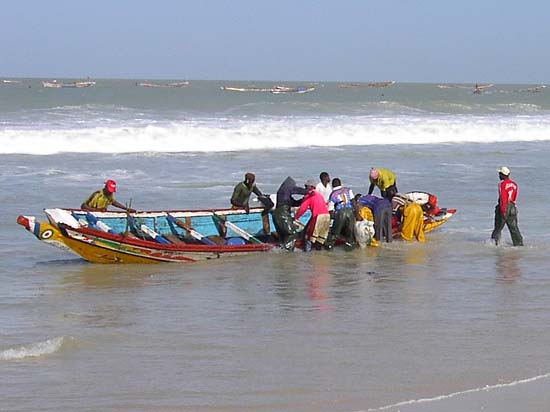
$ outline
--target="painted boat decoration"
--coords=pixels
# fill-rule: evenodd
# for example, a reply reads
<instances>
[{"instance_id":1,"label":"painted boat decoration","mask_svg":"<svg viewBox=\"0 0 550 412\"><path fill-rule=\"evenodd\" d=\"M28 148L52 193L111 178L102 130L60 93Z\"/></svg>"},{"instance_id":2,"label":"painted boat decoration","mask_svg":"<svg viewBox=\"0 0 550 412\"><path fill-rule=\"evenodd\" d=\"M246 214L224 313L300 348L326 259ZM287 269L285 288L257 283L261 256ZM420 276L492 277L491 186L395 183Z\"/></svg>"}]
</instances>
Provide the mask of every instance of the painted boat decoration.
<instances>
[{"instance_id":1,"label":"painted boat decoration","mask_svg":"<svg viewBox=\"0 0 550 412\"><path fill-rule=\"evenodd\" d=\"M148 82L144 82L136 83L136 85L141 87L162 88L177 88L186 87L190 85L190 81L180 81L182 82L161 83Z\"/></svg>"},{"instance_id":2,"label":"painted boat decoration","mask_svg":"<svg viewBox=\"0 0 550 412\"><path fill-rule=\"evenodd\" d=\"M82 88L94 86L97 83L94 81L87 81L73 82L67 83L57 82L57 80L52 80L54 81L42 81L43 87L48 88Z\"/></svg>"}]
</instances>

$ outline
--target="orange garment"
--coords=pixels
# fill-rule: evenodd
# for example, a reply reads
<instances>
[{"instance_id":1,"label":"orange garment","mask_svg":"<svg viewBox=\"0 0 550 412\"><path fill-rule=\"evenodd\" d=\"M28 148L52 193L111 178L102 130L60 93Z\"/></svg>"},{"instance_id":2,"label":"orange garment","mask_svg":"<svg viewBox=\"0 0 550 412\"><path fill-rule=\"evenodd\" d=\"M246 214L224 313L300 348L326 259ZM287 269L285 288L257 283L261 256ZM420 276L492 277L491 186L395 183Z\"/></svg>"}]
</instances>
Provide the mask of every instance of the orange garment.
<instances>
[{"instance_id":1,"label":"orange garment","mask_svg":"<svg viewBox=\"0 0 550 412\"><path fill-rule=\"evenodd\" d=\"M423 223L423 214L422 207L418 204L414 202L410 202L403 206L403 219L401 231L401 236L404 240L408 241L412 241L415 237L420 242L425 242Z\"/></svg>"}]
</instances>

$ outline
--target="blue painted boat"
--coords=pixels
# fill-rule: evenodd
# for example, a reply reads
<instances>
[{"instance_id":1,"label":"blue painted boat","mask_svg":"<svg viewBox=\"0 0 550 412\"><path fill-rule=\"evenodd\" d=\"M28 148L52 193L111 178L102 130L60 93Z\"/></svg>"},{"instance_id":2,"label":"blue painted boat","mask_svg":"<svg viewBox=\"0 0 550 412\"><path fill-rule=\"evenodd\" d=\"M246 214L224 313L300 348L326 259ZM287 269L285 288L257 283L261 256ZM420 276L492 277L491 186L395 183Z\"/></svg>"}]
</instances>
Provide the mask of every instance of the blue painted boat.
<instances>
[{"instance_id":1,"label":"blue painted boat","mask_svg":"<svg viewBox=\"0 0 550 412\"><path fill-rule=\"evenodd\" d=\"M19 216L17 222L42 241L72 252L93 263L143 263L166 262L187 262L219 258L223 256L267 251L275 247L276 239L272 234L275 230L270 214L264 213L264 208L254 208L248 214L243 210L221 209L215 210L169 211L151 211L131 213L113 211L103 212L92 212L75 209L44 209L48 221L38 221L34 216Z\"/></svg>"}]
</instances>

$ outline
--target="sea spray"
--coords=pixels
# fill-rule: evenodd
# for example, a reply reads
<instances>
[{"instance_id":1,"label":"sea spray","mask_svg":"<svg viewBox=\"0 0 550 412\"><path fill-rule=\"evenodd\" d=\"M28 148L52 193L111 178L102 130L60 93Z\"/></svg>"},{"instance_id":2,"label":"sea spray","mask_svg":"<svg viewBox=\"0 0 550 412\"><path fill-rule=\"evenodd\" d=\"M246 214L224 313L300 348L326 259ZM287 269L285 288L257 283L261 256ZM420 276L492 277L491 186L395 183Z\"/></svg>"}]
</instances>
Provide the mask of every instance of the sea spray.
<instances>
[{"instance_id":1,"label":"sea spray","mask_svg":"<svg viewBox=\"0 0 550 412\"><path fill-rule=\"evenodd\" d=\"M54 353L60 350L67 338L61 336L44 341L14 348L7 349L1 352L0 353L0 360L19 360L27 358L35 358Z\"/></svg>"}]
</instances>

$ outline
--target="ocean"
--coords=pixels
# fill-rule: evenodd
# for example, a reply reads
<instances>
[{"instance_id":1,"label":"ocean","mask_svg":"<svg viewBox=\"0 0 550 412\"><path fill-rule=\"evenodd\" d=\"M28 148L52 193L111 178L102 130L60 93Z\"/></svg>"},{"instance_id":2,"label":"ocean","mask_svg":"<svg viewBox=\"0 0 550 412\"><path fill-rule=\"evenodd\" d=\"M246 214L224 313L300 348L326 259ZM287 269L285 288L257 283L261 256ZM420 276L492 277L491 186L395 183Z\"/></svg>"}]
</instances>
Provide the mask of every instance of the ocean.
<instances>
[{"instance_id":1,"label":"ocean","mask_svg":"<svg viewBox=\"0 0 550 412\"><path fill-rule=\"evenodd\" d=\"M470 85L396 84L386 87L342 87L337 83L313 83L314 92L302 94L223 91L221 86L260 87L303 85L285 82L191 81L187 88L139 88L137 80L98 80L94 87L48 89L37 79L18 79L21 83L0 83L0 190L5 207L0 216L0 362L2 411L220 411L233 412L486 411L505 412L549 410L550 360L548 353L550 312L549 249L546 184L550 178L550 90L523 85L493 85L477 95ZM399 242L356 251L274 252L189 264L131 265L96 265L41 243L14 222L19 214L43 217L43 207L76 207L109 177L118 181L117 200L139 210L227 207L233 186L250 170L262 192L273 193L289 174L301 183L325 170L358 193L366 193L371 165L394 170L400 192L423 190L437 195L440 206L459 209L456 215L438 230L426 235L426 244ZM519 187L519 224L526 246L513 248L506 228L499 247L490 243L498 180L497 167L507 165Z\"/></svg>"}]
</instances>

